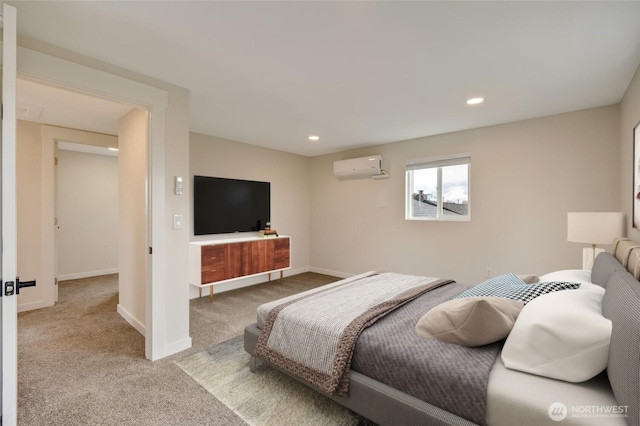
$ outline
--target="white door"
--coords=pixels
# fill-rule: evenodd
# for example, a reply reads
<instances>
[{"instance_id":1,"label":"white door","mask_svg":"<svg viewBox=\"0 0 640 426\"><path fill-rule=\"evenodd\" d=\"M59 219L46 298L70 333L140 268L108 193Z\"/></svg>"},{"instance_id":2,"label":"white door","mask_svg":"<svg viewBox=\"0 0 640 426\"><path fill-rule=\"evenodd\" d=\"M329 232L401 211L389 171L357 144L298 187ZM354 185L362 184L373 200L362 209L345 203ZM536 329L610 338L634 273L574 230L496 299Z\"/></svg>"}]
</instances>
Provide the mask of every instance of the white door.
<instances>
[{"instance_id":1,"label":"white door","mask_svg":"<svg viewBox=\"0 0 640 426\"><path fill-rule=\"evenodd\" d=\"M17 421L17 298L16 294L17 258L16 157L16 19L17 12L14 7L2 4L2 116L1 149L0 154L2 158L1 191L1 222L2 252L0 267L2 285L0 289L2 331L1 348L1 410L3 426L15 425Z\"/></svg>"}]
</instances>

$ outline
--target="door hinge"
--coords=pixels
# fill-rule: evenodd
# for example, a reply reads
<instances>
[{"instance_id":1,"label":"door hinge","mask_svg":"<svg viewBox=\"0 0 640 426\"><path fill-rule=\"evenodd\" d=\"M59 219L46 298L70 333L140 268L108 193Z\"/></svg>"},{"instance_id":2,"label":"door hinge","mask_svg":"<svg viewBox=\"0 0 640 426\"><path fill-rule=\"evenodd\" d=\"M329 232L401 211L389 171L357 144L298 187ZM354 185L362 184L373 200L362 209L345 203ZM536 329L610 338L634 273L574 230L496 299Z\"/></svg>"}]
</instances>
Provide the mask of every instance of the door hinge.
<instances>
[{"instance_id":1,"label":"door hinge","mask_svg":"<svg viewBox=\"0 0 640 426\"><path fill-rule=\"evenodd\" d=\"M149 247L149 253L151 256L152 252L152 247Z\"/></svg>"},{"instance_id":2,"label":"door hinge","mask_svg":"<svg viewBox=\"0 0 640 426\"><path fill-rule=\"evenodd\" d=\"M54 165L58 165L58 157L54 157Z\"/></svg>"}]
</instances>

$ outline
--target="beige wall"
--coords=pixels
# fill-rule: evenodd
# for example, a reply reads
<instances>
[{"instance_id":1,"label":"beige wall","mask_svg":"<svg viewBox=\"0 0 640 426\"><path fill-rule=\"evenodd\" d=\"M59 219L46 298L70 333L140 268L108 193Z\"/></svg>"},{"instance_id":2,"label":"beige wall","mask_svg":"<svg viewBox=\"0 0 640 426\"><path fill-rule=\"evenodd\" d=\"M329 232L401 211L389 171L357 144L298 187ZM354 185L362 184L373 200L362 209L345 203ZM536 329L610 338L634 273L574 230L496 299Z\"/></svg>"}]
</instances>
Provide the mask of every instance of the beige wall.
<instances>
[{"instance_id":1,"label":"beige wall","mask_svg":"<svg viewBox=\"0 0 640 426\"><path fill-rule=\"evenodd\" d=\"M62 150L58 150L58 224L57 235L58 257L58 280L73 279L100 275L118 273L118 156L104 155Z\"/></svg>"},{"instance_id":2,"label":"beige wall","mask_svg":"<svg viewBox=\"0 0 640 426\"><path fill-rule=\"evenodd\" d=\"M192 346L189 334L189 301L188 266L189 218L190 207L188 195L174 195L174 176L189 176L190 165L189 96L188 90L173 85L156 83L149 79L142 82L167 90L169 97L169 106L166 111L165 176L164 188L165 192L165 209L166 215L164 219L165 239L164 245L165 253L165 282L164 293L166 334L164 343L166 356ZM182 214L186 222L183 230L173 230L172 218L173 214ZM184 194L190 194L189 179L185 179Z\"/></svg>"},{"instance_id":3,"label":"beige wall","mask_svg":"<svg viewBox=\"0 0 640 426\"><path fill-rule=\"evenodd\" d=\"M146 321L146 303L145 296L148 275L147 270L148 242L147 233L148 229L147 214L147 163L148 113L140 109L134 109L119 120L119 130L118 134L119 144L118 178L119 200L118 206L119 272L119 296L118 311L126 320L144 335Z\"/></svg>"},{"instance_id":4,"label":"beige wall","mask_svg":"<svg viewBox=\"0 0 640 426\"><path fill-rule=\"evenodd\" d=\"M271 218L272 228L277 230L280 235L291 236L292 258L292 269L284 273L288 275L308 271L310 263L309 251L310 209L310 178L309 167L312 159L297 155L199 134L191 132L190 141L190 166L189 183L192 184L194 175L199 175L271 182ZM216 293L240 286L265 281L265 277L260 278L241 280L237 282L216 286ZM230 237L236 234L224 234L216 236L193 236L192 209L189 209L189 234L192 241L199 241ZM191 298L198 295L194 287L191 292ZM192 193L189 206L193 206Z\"/></svg>"},{"instance_id":5,"label":"beige wall","mask_svg":"<svg viewBox=\"0 0 640 426\"><path fill-rule=\"evenodd\" d=\"M37 286L22 289L18 298L18 310L23 311L53 305L53 300L49 301L42 265L42 229L43 225L42 216L42 151L41 128L40 124L17 120L17 150L16 154L17 180L16 184L17 196L18 274L22 280L26 281L36 279Z\"/></svg>"},{"instance_id":6,"label":"beige wall","mask_svg":"<svg viewBox=\"0 0 640 426\"><path fill-rule=\"evenodd\" d=\"M626 212L627 222L627 237L640 241L640 231L632 227L633 223L632 216L632 201L634 193L633 182L633 133L634 127L640 123L640 67L639 67L624 96L620 106L620 164L619 162L620 176L621 198L620 211Z\"/></svg>"},{"instance_id":7,"label":"beige wall","mask_svg":"<svg viewBox=\"0 0 640 426\"><path fill-rule=\"evenodd\" d=\"M342 275L378 270L450 278L471 284L484 279L488 266L494 275L508 272L525 273L544 273L555 269L581 268L582 245L566 242L567 211L616 211L619 207L619 106L609 106L531 120L405 141L312 158L311 205L311 261L314 270ZM409 159L463 152L471 152L471 222L421 222L404 220L404 163ZM333 161L373 154L383 154L383 167L390 172L390 179L339 181L333 176Z\"/></svg>"}]
</instances>

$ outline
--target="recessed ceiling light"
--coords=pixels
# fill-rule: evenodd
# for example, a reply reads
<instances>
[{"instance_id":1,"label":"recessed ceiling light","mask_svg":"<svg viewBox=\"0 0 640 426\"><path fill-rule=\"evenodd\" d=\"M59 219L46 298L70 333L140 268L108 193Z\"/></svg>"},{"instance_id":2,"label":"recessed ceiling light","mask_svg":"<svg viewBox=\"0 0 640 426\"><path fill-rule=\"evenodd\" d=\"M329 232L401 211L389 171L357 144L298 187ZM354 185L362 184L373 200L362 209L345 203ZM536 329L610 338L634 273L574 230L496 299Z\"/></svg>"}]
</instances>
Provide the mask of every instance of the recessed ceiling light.
<instances>
[{"instance_id":1,"label":"recessed ceiling light","mask_svg":"<svg viewBox=\"0 0 640 426\"><path fill-rule=\"evenodd\" d=\"M108 150L113 151L118 151L119 149L115 147L108 147Z\"/></svg>"},{"instance_id":2,"label":"recessed ceiling light","mask_svg":"<svg viewBox=\"0 0 640 426\"><path fill-rule=\"evenodd\" d=\"M480 104L480 103L484 102L484 98L479 97L477 98L472 98L467 100L466 103L470 105Z\"/></svg>"},{"instance_id":3,"label":"recessed ceiling light","mask_svg":"<svg viewBox=\"0 0 640 426\"><path fill-rule=\"evenodd\" d=\"M319 136L315 135L311 135L307 138L312 141L316 141L320 139Z\"/></svg>"}]
</instances>

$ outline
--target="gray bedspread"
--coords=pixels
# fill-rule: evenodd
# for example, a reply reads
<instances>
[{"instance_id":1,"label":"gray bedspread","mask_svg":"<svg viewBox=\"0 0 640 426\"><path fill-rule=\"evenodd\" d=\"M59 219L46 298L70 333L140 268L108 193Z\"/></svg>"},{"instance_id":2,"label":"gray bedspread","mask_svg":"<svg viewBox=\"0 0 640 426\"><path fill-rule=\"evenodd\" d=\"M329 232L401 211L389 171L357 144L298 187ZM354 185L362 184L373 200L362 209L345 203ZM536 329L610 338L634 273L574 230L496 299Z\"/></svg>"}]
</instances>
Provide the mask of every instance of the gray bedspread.
<instances>
[{"instance_id":1,"label":"gray bedspread","mask_svg":"<svg viewBox=\"0 0 640 426\"><path fill-rule=\"evenodd\" d=\"M415 332L415 325L424 313L436 305L452 298L468 288L462 284L452 283L421 296L376 322L360 334L352 358L351 369L357 371L392 387L481 425L485 424L486 401L489 373L502 346L502 342L475 348L470 348L419 337Z\"/></svg>"}]
</instances>

